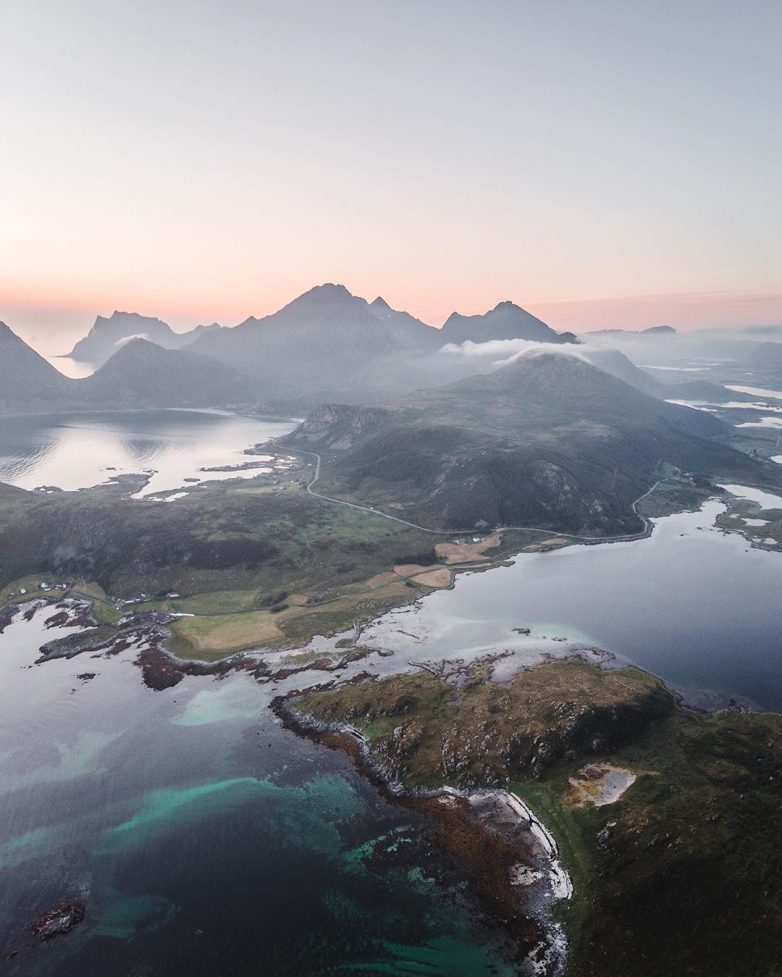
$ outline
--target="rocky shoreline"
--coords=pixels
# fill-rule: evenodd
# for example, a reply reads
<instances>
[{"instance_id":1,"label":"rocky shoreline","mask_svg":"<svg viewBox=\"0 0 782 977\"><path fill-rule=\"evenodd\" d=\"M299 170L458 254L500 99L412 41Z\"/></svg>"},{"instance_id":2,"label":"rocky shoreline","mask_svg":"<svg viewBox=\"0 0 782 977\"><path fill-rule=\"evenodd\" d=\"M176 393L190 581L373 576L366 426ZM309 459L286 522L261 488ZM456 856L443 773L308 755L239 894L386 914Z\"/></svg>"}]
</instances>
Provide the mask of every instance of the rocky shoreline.
<instances>
[{"instance_id":1,"label":"rocky shoreline","mask_svg":"<svg viewBox=\"0 0 782 977\"><path fill-rule=\"evenodd\" d=\"M270 706L286 728L321 744L348 752L362 773L398 803L424 812L431 820L437 845L460 862L475 893L492 910L492 915L506 927L519 947L517 963L520 974L542 977L560 977L566 966L568 945L563 926L553 918L552 908L557 901L570 899L574 891L570 876L560 861L558 846L550 831L515 793L501 789L462 790L450 787L428 790L407 788L375 757L365 736L350 724L322 722L297 710L293 704L300 690L274 699Z\"/></svg>"}]
</instances>

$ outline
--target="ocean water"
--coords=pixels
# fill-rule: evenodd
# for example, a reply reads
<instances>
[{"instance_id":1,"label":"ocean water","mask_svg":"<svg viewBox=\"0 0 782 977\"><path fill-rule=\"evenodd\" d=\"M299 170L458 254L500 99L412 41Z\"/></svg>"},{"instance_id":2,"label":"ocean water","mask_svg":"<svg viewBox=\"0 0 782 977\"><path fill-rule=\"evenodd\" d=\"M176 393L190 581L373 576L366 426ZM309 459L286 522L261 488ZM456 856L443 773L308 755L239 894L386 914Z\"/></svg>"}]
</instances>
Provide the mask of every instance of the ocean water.
<instances>
[{"instance_id":1,"label":"ocean water","mask_svg":"<svg viewBox=\"0 0 782 977\"><path fill-rule=\"evenodd\" d=\"M117 475L149 473L150 478L140 495L193 487L185 479L215 480L233 477L252 477L253 472L202 472L200 468L241 464L252 460L242 453L246 448L287 433L297 424L295 420L243 416L215 410L171 410L129 411L0 417L0 481L27 489L50 485L69 491L104 483Z\"/></svg>"},{"instance_id":2,"label":"ocean water","mask_svg":"<svg viewBox=\"0 0 782 977\"><path fill-rule=\"evenodd\" d=\"M421 816L390 803L359 775L344 754L311 744L278 726L267 707L269 694L244 673L219 680L195 676L164 692L148 690L130 654L107 659L85 656L33 665L39 644L59 632L43 629L46 610L29 621L15 620L0 638L0 954L11 977L49 977L53 974L92 977L278 977L317 975L420 974L460 977L510 977L506 937L488 922L465 891L455 865L447 863L433 848ZM40 944L31 937L28 926L42 911L77 898L87 903L87 917L68 934Z\"/></svg>"}]
</instances>

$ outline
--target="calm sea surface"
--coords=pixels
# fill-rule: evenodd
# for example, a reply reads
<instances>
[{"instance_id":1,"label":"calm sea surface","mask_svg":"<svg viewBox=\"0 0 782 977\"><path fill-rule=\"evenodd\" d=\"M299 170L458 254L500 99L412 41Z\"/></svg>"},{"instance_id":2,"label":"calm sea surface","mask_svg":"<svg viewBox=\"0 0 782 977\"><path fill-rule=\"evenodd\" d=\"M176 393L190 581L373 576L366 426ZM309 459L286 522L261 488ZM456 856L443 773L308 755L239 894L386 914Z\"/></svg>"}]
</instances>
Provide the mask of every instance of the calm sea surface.
<instances>
[{"instance_id":1,"label":"calm sea surface","mask_svg":"<svg viewBox=\"0 0 782 977\"><path fill-rule=\"evenodd\" d=\"M241 464L250 460L243 452L246 448L289 432L298 423L292 420L240 416L226 412L201 410L156 410L106 413L81 413L0 418L0 481L28 489L44 486L55 486L65 490L74 490L102 483L117 475L150 473L151 479L140 494L153 495L157 492L187 487L186 478L215 479L253 476L251 471L240 473L203 473L200 468Z\"/></svg>"},{"instance_id":2,"label":"calm sea surface","mask_svg":"<svg viewBox=\"0 0 782 977\"><path fill-rule=\"evenodd\" d=\"M767 709L782 710L782 553L753 549L743 537L718 531L713 524L723 505L711 501L698 513L683 513L655 521L653 537L635 542L573 547L546 553L520 554L510 566L459 578L456 588L429 596L416 607L387 614L361 638L368 643L394 648L401 658L417 661L447 657L470 657L502 649L558 651L564 646L557 638L604 648L661 676L675 687L741 696ZM769 505L778 497L730 486L739 494L764 498ZM516 627L531 628L530 638L514 633Z\"/></svg>"}]
</instances>

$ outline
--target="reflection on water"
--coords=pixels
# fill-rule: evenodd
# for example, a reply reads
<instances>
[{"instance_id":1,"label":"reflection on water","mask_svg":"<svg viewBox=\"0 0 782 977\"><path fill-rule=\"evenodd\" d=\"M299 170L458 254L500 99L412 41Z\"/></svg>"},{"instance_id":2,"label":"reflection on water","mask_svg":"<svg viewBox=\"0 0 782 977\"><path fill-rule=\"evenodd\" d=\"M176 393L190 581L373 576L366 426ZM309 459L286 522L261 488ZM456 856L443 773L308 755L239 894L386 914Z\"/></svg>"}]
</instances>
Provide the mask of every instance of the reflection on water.
<instances>
[{"instance_id":1,"label":"reflection on water","mask_svg":"<svg viewBox=\"0 0 782 977\"><path fill-rule=\"evenodd\" d=\"M183 487L187 478L216 479L231 477L251 477L253 473L202 473L200 468L240 464L249 460L242 452L250 446L287 433L297 422L287 420L240 416L220 411L173 410L155 410L108 413L84 413L0 418L0 480L27 489L43 486L55 486L64 490L74 490L105 482L115 475L155 472L139 496Z\"/></svg>"}]
</instances>

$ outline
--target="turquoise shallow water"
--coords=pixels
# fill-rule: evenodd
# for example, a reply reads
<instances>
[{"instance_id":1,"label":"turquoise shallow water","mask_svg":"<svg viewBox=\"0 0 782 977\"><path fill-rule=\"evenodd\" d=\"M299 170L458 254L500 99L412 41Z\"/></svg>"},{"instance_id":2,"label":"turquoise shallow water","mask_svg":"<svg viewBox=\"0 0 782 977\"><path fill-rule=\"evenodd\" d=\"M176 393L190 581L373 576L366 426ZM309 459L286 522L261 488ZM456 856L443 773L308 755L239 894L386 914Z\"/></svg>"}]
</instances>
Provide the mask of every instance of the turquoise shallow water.
<instances>
[{"instance_id":1,"label":"turquoise shallow water","mask_svg":"<svg viewBox=\"0 0 782 977\"><path fill-rule=\"evenodd\" d=\"M341 753L312 745L279 728L266 708L265 692L243 673L220 681L198 676L162 693L145 688L131 658L61 660L30 668L45 632L40 612L31 622L12 623L0 640L0 958L17 951L5 970L13 977L48 977L53 974L89 977L180 977L371 974L509 977L514 972L505 959L507 944L465 892L457 869L433 850L422 818L386 802ZM88 916L73 932L44 945L32 944L26 927L42 910L72 898L85 901Z\"/></svg>"}]
</instances>

